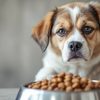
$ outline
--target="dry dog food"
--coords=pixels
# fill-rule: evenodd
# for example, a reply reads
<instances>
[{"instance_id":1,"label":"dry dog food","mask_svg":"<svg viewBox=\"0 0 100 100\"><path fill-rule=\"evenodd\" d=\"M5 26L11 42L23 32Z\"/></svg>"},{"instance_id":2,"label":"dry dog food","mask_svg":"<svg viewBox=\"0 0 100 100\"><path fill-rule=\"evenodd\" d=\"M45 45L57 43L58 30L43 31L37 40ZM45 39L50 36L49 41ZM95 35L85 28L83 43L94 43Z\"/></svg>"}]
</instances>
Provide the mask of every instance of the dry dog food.
<instances>
[{"instance_id":1,"label":"dry dog food","mask_svg":"<svg viewBox=\"0 0 100 100\"><path fill-rule=\"evenodd\" d=\"M96 82L92 82L94 81L88 79L84 77L80 77L79 75L74 75L70 73L66 73L62 72L63 73L60 73L54 76L49 80L44 80L36 82L34 82L28 85L28 88L39 89L43 90L47 90L62 91L86 91L94 89L100 89L100 81Z\"/></svg>"}]
</instances>

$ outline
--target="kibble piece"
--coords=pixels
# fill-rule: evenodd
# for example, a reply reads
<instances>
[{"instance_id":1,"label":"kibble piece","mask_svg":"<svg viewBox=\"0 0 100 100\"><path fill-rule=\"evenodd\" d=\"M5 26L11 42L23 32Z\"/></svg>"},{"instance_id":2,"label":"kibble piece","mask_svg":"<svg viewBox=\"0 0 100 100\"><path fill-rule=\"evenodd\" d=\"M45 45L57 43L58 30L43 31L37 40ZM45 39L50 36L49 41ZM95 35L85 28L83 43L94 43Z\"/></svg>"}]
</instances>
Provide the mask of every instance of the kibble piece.
<instances>
[{"instance_id":1,"label":"kibble piece","mask_svg":"<svg viewBox=\"0 0 100 100\"><path fill-rule=\"evenodd\" d=\"M74 83L72 86L72 88L79 88L80 86L80 84L78 83Z\"/></svg>"},{"instance_id":2,"label":"kibble piece","mask_svg":"<svg viewBox=\"0 0 100 100\"><path fill-rule=\"evenodd\" d=\"M87 86L91 88L91 89L95 87L95 86L94 82L91 82L90 84L89 82Z\"/></svg>"},{"instance_id":3,"label":"kibble piece","mask_svg":"<svg viewBox=\"0 0 100 100\"><path fill-rule=\"evenodd\" d=\"M63 72L60 73L56 76L60 77L64 77L65 75L65 73Z\"/></svg>"},{"instance_id":4,"label":"kibble piece","mask_svg":"<svg viewBox=\"0 0 100 100\"><path fill-rule=\"evenodd\" d=\"M73 75L74 74L69 73L65 75L65 79L68 78L72 79Z\"/></svg>"},{"instance_id":5,"label":"kibble piece","mask_svg":"<svg viewBox=\"0 0 100 100\"><path fill-rule=\"evenodd\" d=\"M70 86L66 88L66 91L69 92L73 90L74 89Z\"/></svg>"},{"instance_id":6,"label":"kibble piece","mask_svg":"<svg viewBox=\"0 0 100 100\"><path fill-rule=\"evenodd\" d=\"M72 85L72 83L67 81L67 82L64 83L66 87L68 87Z\"/></svg>"},{"instance_id":7,"label":"kibble piece","mask_svg":"<svg viewBox=\"0 0 100 100\"><path fill-rule=\"evenodd\" d=\"M50 86L50 88L49 86L47 90L53 90L53 87Z\"/></svg>"},{"instance_id":8,"label":"kibble piece","mask_svg":"<svg viewBox=\"0 0 100 100\"><path fill-rule=\"evenodd\" d=\"M58 77L57 80L57 82L62 82L64 80L62 78Z\"/></svg>"},{"instance_id":9,"label":"kibble piece","mask_svg":"<svg viewBox=\"0 0 100 100\"><path fill-rule=\"evenodd\" d=\"M48 82L49 81L45 80L41 82L42 87L43 86L48 84Z\"/></svg>"},{"instance_id":10,"label":"kibble piece","mask_svg":"<svg viewBox=\"0 0 100 100\"><path fill-rule=\"evenodd\" d=\"M46 90L48 89L48 86L46 85L44 86L42 86L41 89Z\"/></svg>"},{"instance_id":11,"label":"kibble piece","mask_svg":"<svg viewBox=\"0 0 100 100\"><path fill-rule=\"evenodd\" d=\"M56 83L57 83L57 78L53 78L52 77L51 82Z\"/></svg>"},{"instance_id":12,"label":"kibble piece","mask_svg":"<svg viewBox=\"0 0 100 100\"><path fill-rule=\"evenodd\" d=\"M59 82L58 87L64 89L65 86L63 82L61 83L60 84Z\"/></svg>"},{"instance_id":13,"label":"kibble piece","mask_svg":"<svg viewBox=\"0 0 100 100\"><path fill-rule=\"evenodd\" d=\"M73 80L72 78L72 83L80 83L80 80L78 78L74 78Z\"/></svg>"},{"instance_id":14,"label":"kibble piece","mask_svg":"<svg viewBox=\"0 0 100 100\"><path fill-rule=\"evenodd\" d=\"M71 79L64 79L64 82L71 82Z\"/></svg>"},{"instance_id":15,"label":"kibble piece","mask_svg":"<svg viewBox=\"0 0 100 100\"><path fill-rule=\"evenodd\" d=\"M83 83L88 83L88 79L84 77L82 78L81 78L80 82Z\"/></svg>"},{"instance_id":16,"label":"kibble piece","mask_svg":"<svg viewBox=\"0 0 100 100\"><path fill-rule=\"evenodd\" d=\"M66 73L66 77L67 76L73 77L73 74L71 73Z\"/></svg>"},{"instance_id":17,"label":"kibble piece","mask_svg":"<svg viewBox=\"0 0 100 100\"><path fill-rule=\"evenodd\" d=\"M59 76L55 75L53 76L51 77L53 78L57 78Z\"/></svg>"},{"instance_id":18,"label":"kibble piece","mask_svg":"<svg viewBox=\"0 0 100 100\"><path fill-rule=\"evenodd\" d=\"M66 76L64 80L64 82L71 81L71 77L70 76Z\"/></svg>"},{"instance_id":19,"label":"kibble piece","mask_svg":"<svg viewBox=\"0 0 100 100\"><path fill-rule=\"evenodd\" d=\"M87 83L81 83L80 85L83 90L87 85Z\"/></svg>"},{"instance_id":20,"label":"kibble piece","mask_svg":"<svg viewBox=\"0 0 100 100\"><path fill-rule=\"evenodd\" d=\"M91 84L93 81L89 79L88 82L88 84Z\"/></svg>"},{"instance_id":21,"label":"kibble piece","mask_svg":"<svg viewBox=\"0 0 100 100\"><path fill-rule=\"evenodd\" d=\"M56 83L52 83L50 86L53 88L57 87L57 84Z\"/></svg>"},{"instance_id":22,"label":"kibble piece","mask_svg":"<svg viewBox=\"0 0 100 100\"><path fill-rule=\"evenodd\" d=\"M31 88L38 89L41 87L39 85L35 85Z\"/></svg>"}]
</instances>

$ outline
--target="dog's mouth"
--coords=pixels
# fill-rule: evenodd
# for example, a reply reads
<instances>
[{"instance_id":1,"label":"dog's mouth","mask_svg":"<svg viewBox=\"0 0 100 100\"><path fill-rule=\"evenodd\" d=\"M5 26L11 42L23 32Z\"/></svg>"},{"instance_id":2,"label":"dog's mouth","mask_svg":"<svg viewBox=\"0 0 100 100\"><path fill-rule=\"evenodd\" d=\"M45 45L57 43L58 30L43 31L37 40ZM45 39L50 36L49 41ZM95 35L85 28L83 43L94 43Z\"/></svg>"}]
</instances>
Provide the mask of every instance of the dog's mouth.
<instances>
[{"instance_id":1,"label":"dog's mouth","mask_svg":"<svg viewBox=\"0 0 100 100\"><path fill-rule=\"evenodd\" d=\"M73 59L77 60L80 59L84 59L86 61L88 60L83 56L81 52L71 52L69 57L68 61L71 61Z\"/></svg>"}]
</instances>

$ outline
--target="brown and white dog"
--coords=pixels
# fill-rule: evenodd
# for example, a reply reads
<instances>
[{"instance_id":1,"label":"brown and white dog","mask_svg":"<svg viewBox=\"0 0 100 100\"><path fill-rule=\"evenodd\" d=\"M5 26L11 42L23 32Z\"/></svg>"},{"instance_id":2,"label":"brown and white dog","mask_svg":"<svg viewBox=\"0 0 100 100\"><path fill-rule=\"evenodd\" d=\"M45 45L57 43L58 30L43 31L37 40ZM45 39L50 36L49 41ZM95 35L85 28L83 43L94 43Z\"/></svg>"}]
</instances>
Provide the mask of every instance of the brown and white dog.
<instances>
[{"instance_id":1,"label":"brown and white dog","mask_svg":"<svg viewBox=\"0 0 100 100\"><path fill-rule=\"evenodd\" d=\"M43 62L44 66L43 67L38 73L36 76L36 80L41 80L46 78L56 73L58 73L62 71L65 72L71 72L75 74L79 74L82 76L86 76L90 70L94 67L94 65L100 62L100 3L98 2L91 2L87 3L79 2L73 2L75 3L70 3L57 8L54 10L49 12L46 16L37 26L33 28L32 33L33 38L35 39L40 46L43 51L47 50L46 51L46 53L44 57Z\"/></svg>"}]
</instances>

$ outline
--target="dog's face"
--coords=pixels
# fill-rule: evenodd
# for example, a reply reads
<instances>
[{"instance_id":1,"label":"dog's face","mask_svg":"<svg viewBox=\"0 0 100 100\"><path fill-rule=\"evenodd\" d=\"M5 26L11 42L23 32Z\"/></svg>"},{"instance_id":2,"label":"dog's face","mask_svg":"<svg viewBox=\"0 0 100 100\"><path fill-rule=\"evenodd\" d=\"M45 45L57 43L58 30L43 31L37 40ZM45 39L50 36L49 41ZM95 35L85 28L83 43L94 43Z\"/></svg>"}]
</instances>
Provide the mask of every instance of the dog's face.
<instances>
[{"instance_id":1,"label":"dog's face","mask_svg":"<svg viewBox=\"0 0 100 100\"><path fill-rule=\"evenodd\" d=\"M61 56L64 62L69 62L73 61L77 62L82 60L83 61L87 61L93 57L95 50L98 45L100 45L100 4L98 3L71 3L57 8L55 11L49 12L45 18L34 28L33 29L33 36L43 49L47 47L48 43L51 42L51 47L56 54Z\"/></svg>"}]
</instances>

